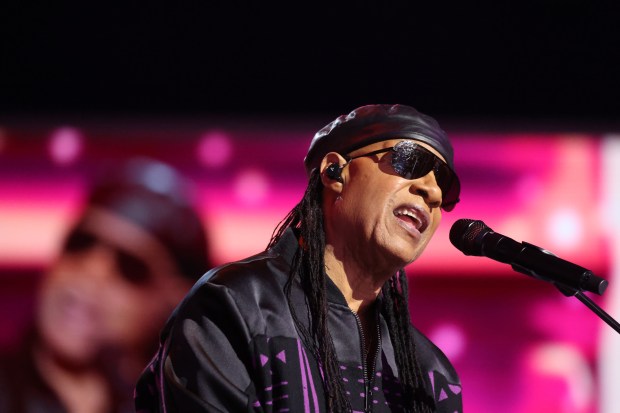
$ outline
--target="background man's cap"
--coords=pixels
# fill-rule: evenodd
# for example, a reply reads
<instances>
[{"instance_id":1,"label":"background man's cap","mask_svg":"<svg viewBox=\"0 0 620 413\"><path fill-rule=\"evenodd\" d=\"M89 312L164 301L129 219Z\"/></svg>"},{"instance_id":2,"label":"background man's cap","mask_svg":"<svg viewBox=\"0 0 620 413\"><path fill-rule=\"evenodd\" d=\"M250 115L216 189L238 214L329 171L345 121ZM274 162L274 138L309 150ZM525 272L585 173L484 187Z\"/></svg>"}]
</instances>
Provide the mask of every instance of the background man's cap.
<instances>
[{"instance_id":1,"label":"background man's cap","mask_svg":"<svg viewBox=\"0 0 620 413\"><path fill-rule=\"evenodd\" d=\"M203 223L191 203L190 183L171 167L161 162L146 158L137 158L131 160L111 174L107 175L93 187L88 200L88 205L103 208L122 217L139 226L159 240L170 253L183 276L196 280L209 269L211 264L208 255L207 241Z\"/></svg>"}]
</instances>

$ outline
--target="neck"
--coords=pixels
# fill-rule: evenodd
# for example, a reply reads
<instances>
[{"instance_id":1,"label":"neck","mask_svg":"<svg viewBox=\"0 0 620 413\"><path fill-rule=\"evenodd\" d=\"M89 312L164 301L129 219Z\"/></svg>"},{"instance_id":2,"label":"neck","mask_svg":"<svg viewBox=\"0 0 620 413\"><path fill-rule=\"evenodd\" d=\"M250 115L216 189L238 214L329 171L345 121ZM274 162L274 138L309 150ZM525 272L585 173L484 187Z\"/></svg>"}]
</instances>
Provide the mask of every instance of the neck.
<instances>
[{"instance_id":1,"label":"neck","mask_svg":"<svg viewBox=\"0 0 620 413\"><path fill-rule=\"evenodd\" d=\"M336 254L333 245L327 244L325 252L325 260L326 272L330 278L342 293L349 307L360 316L365 316L367 311L375 301L383 285L390 276L385 276L374 273L365 268L357 264L356 260L345 260L341 259L342 255Z\"/></svg>"},{"instance_id":2,"label":"neck","mask_svg":"<svg viewBox=\"0 0 620 413\"><path fill-rule=\"evenodd\" d=\"M75 367L64 364L50 351L40 347L34 349L34 361L44 381L54 392L69 413L102 413L108 411L110 407L110 389L107 381L96 367Z\"/></svg>"},{"instance_id":3,"label":"neck","mask_svg":"<svg viewBox=\"0 0 620 413\"><path fill-rule=\"evenodd\" d=\"M377 297L386 279L366 271L358 265L347 265L342 261L337 259L332 247L328 245L325 252L325 259L326 271L328 275L342 293L349 307L359 318L364 339L363 348L365 352L363 355L368 365L374 365L375 350L377 343L377 323L375 309L375 305Z\"/></svg>"}]
</instances>

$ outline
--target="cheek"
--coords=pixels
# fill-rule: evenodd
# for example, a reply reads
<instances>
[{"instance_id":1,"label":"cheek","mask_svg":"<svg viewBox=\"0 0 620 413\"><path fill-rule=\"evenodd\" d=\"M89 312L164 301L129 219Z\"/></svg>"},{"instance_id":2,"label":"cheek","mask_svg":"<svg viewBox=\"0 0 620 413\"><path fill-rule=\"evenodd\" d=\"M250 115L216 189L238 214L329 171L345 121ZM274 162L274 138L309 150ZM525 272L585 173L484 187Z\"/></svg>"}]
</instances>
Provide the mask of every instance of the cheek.
<instances>
[{"instance_id":1,"label":"cheek","mask_svg":"<svg viewBox=\"0 0 620 413\"><path fill-rule=\"evenodd\" d=\"M338 212L339 216L337 221L341 227L341 231L348 232L352 230L362 231L366 235L376 231L378 227L384 227L387 225L385 217L387 213L386 211L393 209L389 207L389 201L386 201L385 195L374 192L365 192L361 194L348 193L346 198L341 201Z\"/></svg>"},{"instance_id":2,"label":"cheek","mask_svg":"<svg viewBox=\"0 0 620 413\"><path fill-rule=\"evenodd\" d=\"M65 260L56 263L44 276L38 288L37 295L38 311L41 316L44 316L62 303L69 295L81 293L84 299L92 297L88 289L84 287L84 283L79 275L82 274L71 263Z\"/></svg>"},{"instance_id":3,"label":"cheek","mask_svg":"<svg viewBox=\"0 0 620 413\"><path fill-rule=\"evenodd\" d=\"M110 317L116 318L117 322L122 322L124 318L130 319L135 317L135 315L143 311L145 305L153 305L148 301L155 301L152 295L150 300L147 299L147 291L136 291L132 286L128 286L118 283L115 285L108 285L105 289L105 294L102 294L102 300L108 310L107 313Z\"/></svg>"},{"instance_id":4,"label":"cheek","mask_svg":"<svg viewBox=\"0 0 620 413\"><path fill-rule=\"evenodd\" d=\"M159 316L157 308L161 306L157 299L156 295L152 294L147 291L136 292L129 288L124 288L108 289L104 297L102 297L105 314L103 323L104 333L109 341L116 344L136 342L145 339L150 338L153 325L159 322Z\"/></svg>"},{"instance_id":5,"label":"cheek","mask_svg":"<svg viewBox=\"0 0 620 413\"><path fill-rule=\"evenodd\" d=\"M151 322L157 322L161 318L161 314L169 310L166 303L168 302L161 291L153 288L126 286L118 286L115 288L109 288L104 299L107 310L108 321L114 325L124 329L139 328L141 324L147 324Z\"/></svg>"},{"instance_id":6,"label":"cheek","mask_svg":"<svg viewBox=\"0 0 620 413\"><path fill-rule=\"evenodd\" d=\"M435 232L440 224L442 220L442 213L440 209L436 208L433 212L431 216L432 220L432 224L430 228L429 229L433 231L429 233L430 236L434 235Z\"/></svg>"},{"instance_id":7,"label":"cheek","mask_svg":"<svg viewBox=\"0 0 620 413\"><path fill-rule=\"evenodd\" d=\"M53 264L53 265L47 272L43 283L41 287L44 288L49 287L51 288L76 281L80 281L80 274L84 274L79 265L79 262L69 257L63 257Z\"/></svg>"},{"instance_id":8,"label":"cheek","mask_svg":"<svg viewBox=\"0 0 620 413\"><path fill-rule=\"evenodd\" d=\"M374 215L379 216L384 215L386 211L391 213L395 207L398 198L400 194L397 186L391 186L384 182L378 182L376 183L369 180L365 188L357 195L356 199L352 200L353 207L359 209L363 209L366 211L366 215Z\"/></svg>"},{"instance_id":9,"label":"cheek","mask_svg":"<svg viewBox=\"0 0 620 413\"><path fill-rule=\"evenodd\" d=\"M436 232L441 222L442 216L441 210L435 209L431 215L431 219L432 223L427 229L424 234L424 245L426 246L430 241Z\"/></svg>"}]
</instances>

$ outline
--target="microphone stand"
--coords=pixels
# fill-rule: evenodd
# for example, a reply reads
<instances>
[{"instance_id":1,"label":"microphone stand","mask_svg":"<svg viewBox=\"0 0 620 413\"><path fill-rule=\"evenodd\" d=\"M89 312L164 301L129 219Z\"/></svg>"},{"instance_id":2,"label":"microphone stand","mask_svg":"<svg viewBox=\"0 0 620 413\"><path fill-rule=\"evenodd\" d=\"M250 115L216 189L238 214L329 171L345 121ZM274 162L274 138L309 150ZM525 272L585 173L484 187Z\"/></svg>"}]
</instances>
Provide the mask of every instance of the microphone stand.
<instances>
[{"instance_id":1,"label":"microphone stand","mask_svg":"<svg viewBox=\"0 0 620 413\"><path fill-rule=\"evenodd\" d=\"M620 324L593 301L580 290L555 283L553 283L560 292L567 297L574 296L583 303L591 310L596 314L611 327L620 334Z\"/></svg>"}]
</instances>

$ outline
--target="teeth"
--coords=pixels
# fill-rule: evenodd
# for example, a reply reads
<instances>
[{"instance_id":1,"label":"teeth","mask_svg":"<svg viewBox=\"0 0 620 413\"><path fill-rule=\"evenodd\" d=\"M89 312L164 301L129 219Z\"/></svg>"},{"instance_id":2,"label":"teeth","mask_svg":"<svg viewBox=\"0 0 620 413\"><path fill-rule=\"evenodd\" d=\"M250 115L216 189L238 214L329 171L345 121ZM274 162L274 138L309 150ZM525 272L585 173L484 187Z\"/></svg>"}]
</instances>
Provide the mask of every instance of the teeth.
<instances>
[{"instance_id":1,"label":"teeth","mask_svg":"<svg viewBox=\"0 0 620 413\"><path fill-rule=\"evenodd\" d=\"M411 218L416 224L416 227L419 228L422 224L421 220L418 217L418 216L408 209L399 209L395 211L395 215L400 216L407 216Z\"/></svg>"}]
</instances>

